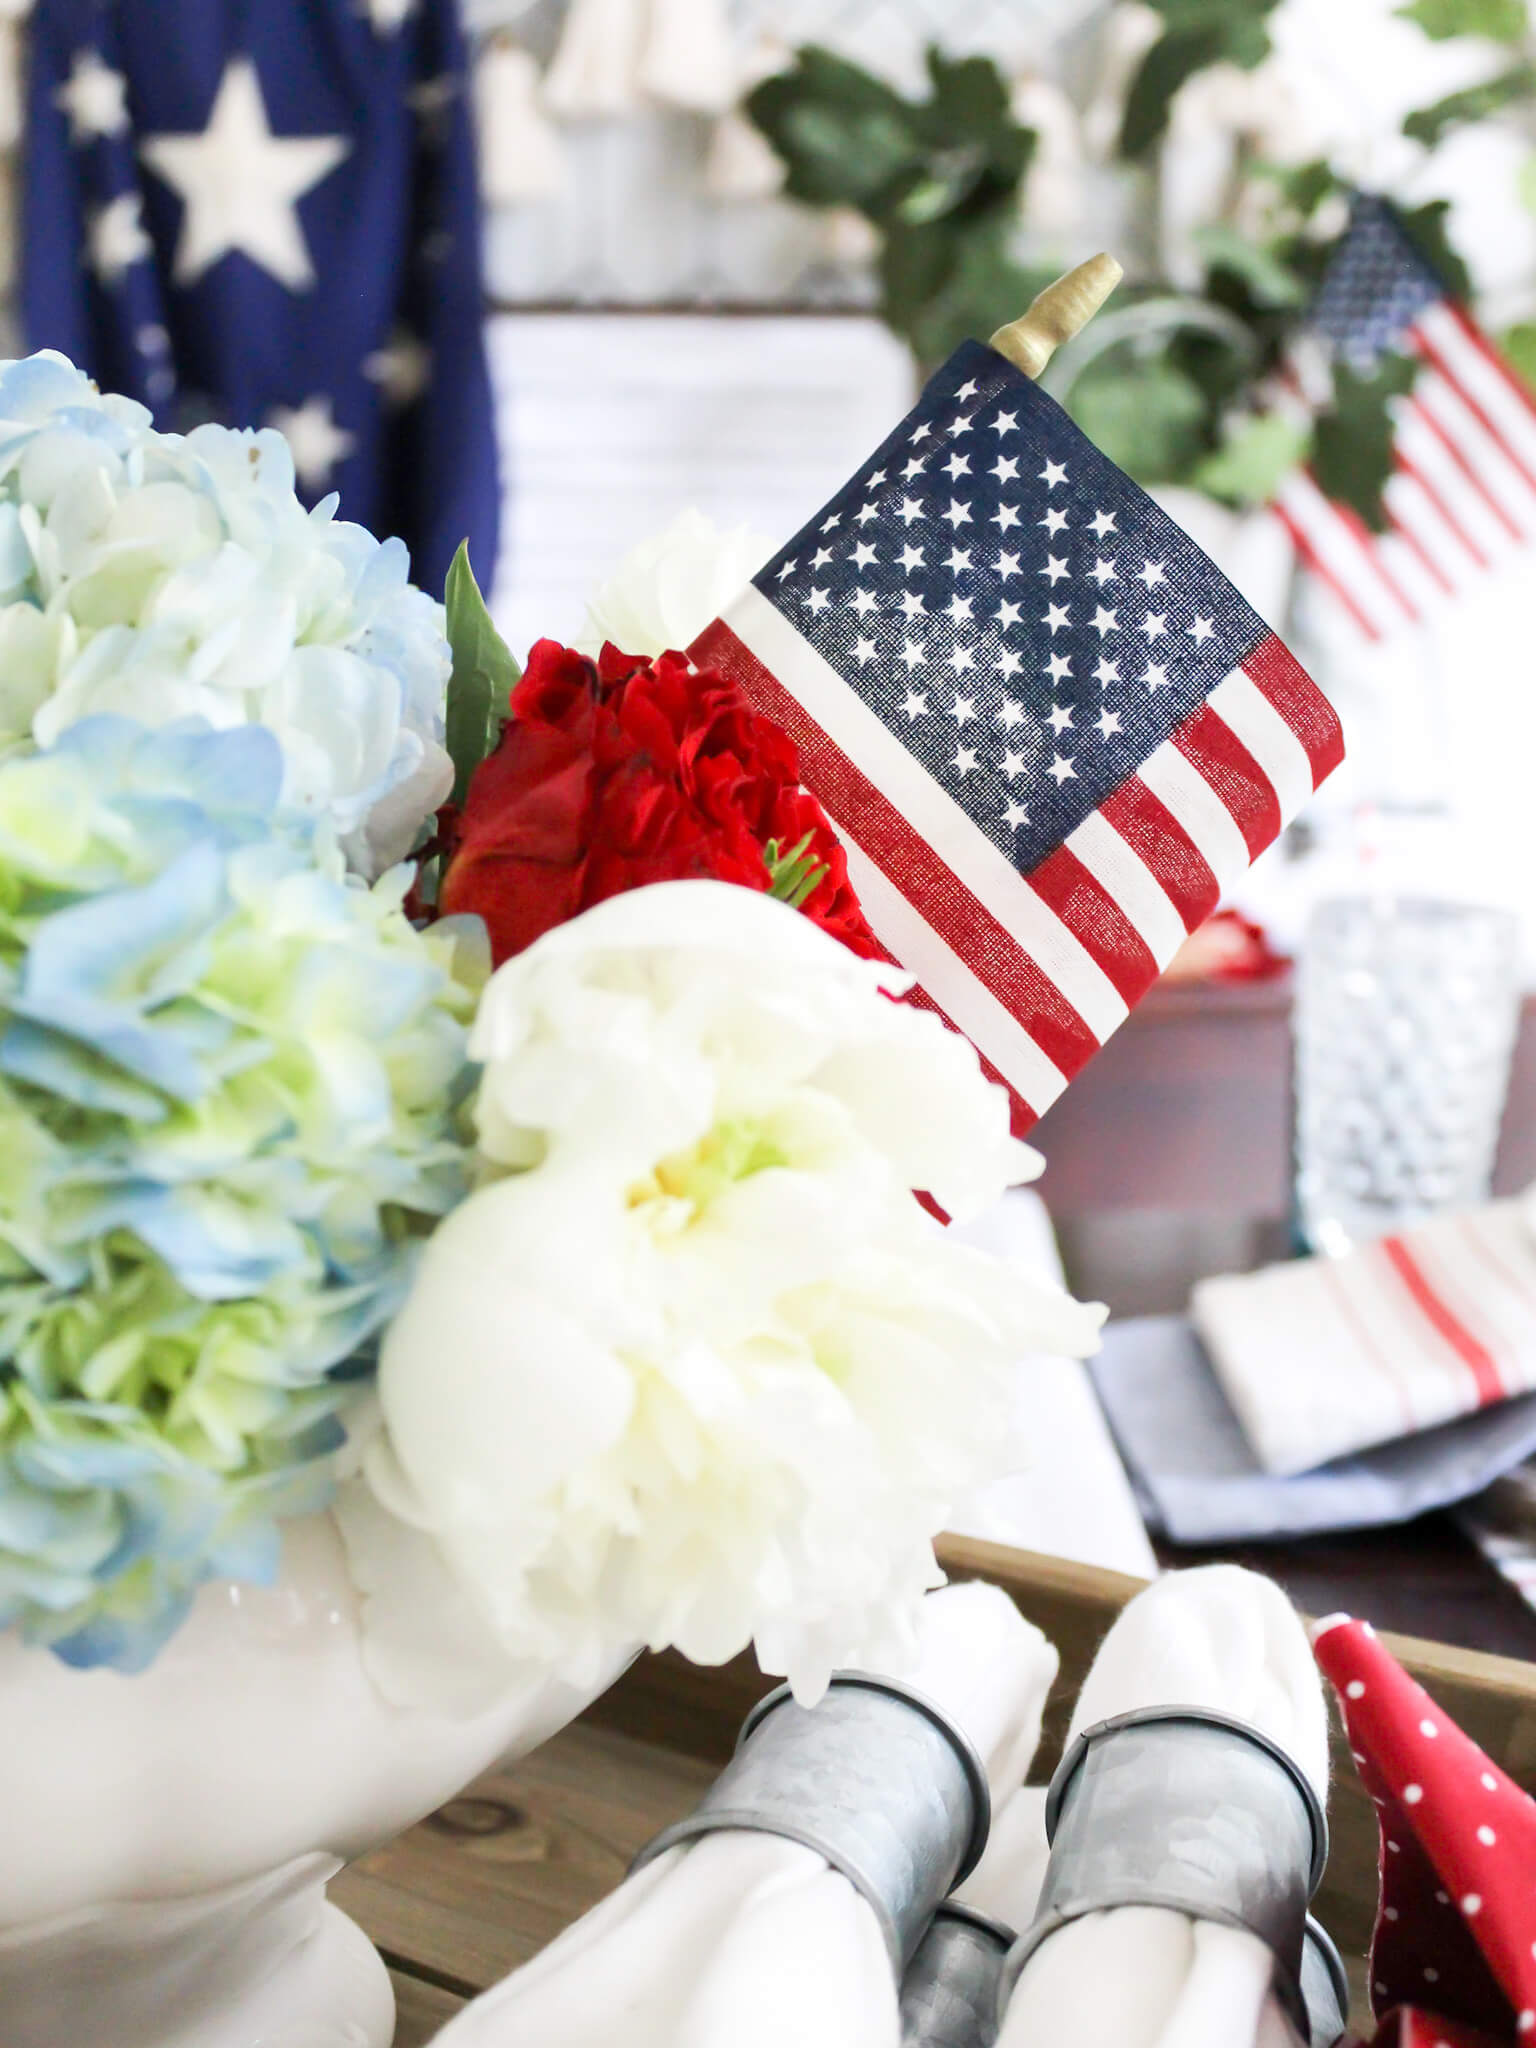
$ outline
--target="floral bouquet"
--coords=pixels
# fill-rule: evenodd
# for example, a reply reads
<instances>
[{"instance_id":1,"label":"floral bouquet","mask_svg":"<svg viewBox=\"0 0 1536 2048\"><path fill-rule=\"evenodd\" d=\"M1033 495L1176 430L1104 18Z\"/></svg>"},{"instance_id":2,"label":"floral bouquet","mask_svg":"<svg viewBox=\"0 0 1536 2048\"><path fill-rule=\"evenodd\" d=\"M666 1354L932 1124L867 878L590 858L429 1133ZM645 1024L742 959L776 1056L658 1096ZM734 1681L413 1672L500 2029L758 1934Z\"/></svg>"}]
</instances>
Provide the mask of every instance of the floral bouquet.
<instances>
[{"instance_id":1,"label":"floral bouquet","mask_svg":"<svg viewBox=\"0 0 1536 2048\"><path fill-rule=\"evenodd\" d=\"M176 437L51 354L0 367L0 1693L40 1741L103 1683L170 1686L183 1645L245 1613L323 1526L345 1564L328 1608L389 1712L476 1726L480 1761L549 1727L551 1680L570 1714L643 1645L719 1662L747 1647L810 1700L838 1664L909 1656L920 1595L939 1581L932 1544L957 1498L1018 1462L1011 1389L1021 1353L1090 1349L1100 1315L951 1237L928 1209L963 1218L1037 1170L967 1043L901 998L908 984L864 924L835 833L799 783L794 745L727 680L684 658L691 565L733 579L685 527L604 596L591 655L541 641L519 676L460 555L443 607L410 585L404 548L299 504L283 439L210 426ZM286 1841L215 1875L244 1882L300 1844ZM325 1847L344 1855L359 1835L338 1822ZM494 1725L491 1704L540 1699ZM422 1783L415 1812L454 1788Z\"/></svg>"}]
</instances>

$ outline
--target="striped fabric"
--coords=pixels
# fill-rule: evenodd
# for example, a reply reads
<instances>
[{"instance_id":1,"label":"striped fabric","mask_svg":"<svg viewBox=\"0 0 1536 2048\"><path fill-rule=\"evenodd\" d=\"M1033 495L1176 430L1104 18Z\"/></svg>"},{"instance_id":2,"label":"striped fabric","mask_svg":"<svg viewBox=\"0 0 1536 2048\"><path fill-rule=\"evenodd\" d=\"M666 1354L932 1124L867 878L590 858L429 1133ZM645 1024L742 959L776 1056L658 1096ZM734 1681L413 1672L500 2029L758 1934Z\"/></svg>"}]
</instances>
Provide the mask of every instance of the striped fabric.
<instances>
[{"instance_id":1,"label":"striped fabric","mask_svg":"<svg viewBox=\"0 0 1536 2048\"><path fill-rule=\"evenodd\" d=\"M1205 1280L1194 1289L1190 1314L1259 1463L1273 1474L1301 1473L1343 1455L1436 1425L1536 1387L1536 1237L1522 1203L1507 1202L1422 1224L1334 1259L1306 1258L1252 1274Z\"/></svg>"},{"instance_id":2,"label":"striped fabric","mask_svg":"<svg viewBox=\"0 0 1536 2048\"><path fill-rule=\"evenodd\" d=\"M1183 942L1343 755L1337 716L1283 645L1191 540L1030 381L993 351L968 343L933 377L914 411L692 647L693 659L727 672L797 743L803 780L829 812L847 848L850 874L875 933L1013 1091L1017 1129L1029 1128L1126 1016Z\"/></svg>"},{"instance_id":3,"label":"striped fabric","mask_svg":"<svg viewBox=\"0 0 1536 2048\"><path fill-rule=\"evenodd\" d=\"M1379 642L1430 618L1529 547L1536 536L1536 400L1412 247L1383 201L1361 199L1323 287L1313 324L1334 353L1365 369L1385 350L1416 357L1420 366L1410 395L1395 402L1394 471L1384 490L1387 530L1373 533L1353 509L1326 497L1309 470L1294 474L1275 502L1305 563L1323 580L1365 639ZM1328 378L1306 374L1300 363L1273 396L1277 410L1302 419L1327 400Z\"/></svg>"}]
</instances>

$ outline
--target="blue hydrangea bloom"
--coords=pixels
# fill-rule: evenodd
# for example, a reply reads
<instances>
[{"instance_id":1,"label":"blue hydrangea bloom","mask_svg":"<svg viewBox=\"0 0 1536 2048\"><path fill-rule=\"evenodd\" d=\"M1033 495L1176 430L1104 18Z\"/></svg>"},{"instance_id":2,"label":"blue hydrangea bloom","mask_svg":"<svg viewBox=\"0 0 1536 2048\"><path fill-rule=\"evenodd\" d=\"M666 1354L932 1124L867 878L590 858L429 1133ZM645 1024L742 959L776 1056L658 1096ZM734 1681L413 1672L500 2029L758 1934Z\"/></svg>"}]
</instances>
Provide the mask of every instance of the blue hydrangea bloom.
<instances>
[{"instance_id":1,"label":"blue hydrangea bloom","mask_svg":"<svg viewBox=\"0 0 1536 2048\"><path fill-rule=\"evenodd\" d=\"M476 971L449 933L417 933L402 912L403 873L368 888L349 874L330 830L279 805L286 773L278 739L257 725L220 732L185 721L154 731L112 716L72 725L51 749L0 762L0 1620L73 1663L141 1668L179 1622L198 1584L211 1575L269 1576L277 1557L277 1520L324 1499L340 1406L408 1282L415 1235L463 1194L468 1155L459 1126Z\"/></svg>"},{"instance_id":2,"label":"blue hydrangea bloom","mask_svg":"<svg viewBox=\"0 0 1536 2048\"><path fill-rule=\"evenodd\" d=\"M442 606L411 584L405 545L337 519L334 496L308 512L295 492L292 456L282 434L205 425L184 436L157 431L143 406L100 391L62 355L49 352L0 364L0 748L49 743L85 716L118 713L157 726L196 716L218 729L259 722L279 737L284 803L329 819L358 871L373 875L407 854L419 827L445 796L453 776L443 742L449 659Z\"/></svg>"}]
</instances>

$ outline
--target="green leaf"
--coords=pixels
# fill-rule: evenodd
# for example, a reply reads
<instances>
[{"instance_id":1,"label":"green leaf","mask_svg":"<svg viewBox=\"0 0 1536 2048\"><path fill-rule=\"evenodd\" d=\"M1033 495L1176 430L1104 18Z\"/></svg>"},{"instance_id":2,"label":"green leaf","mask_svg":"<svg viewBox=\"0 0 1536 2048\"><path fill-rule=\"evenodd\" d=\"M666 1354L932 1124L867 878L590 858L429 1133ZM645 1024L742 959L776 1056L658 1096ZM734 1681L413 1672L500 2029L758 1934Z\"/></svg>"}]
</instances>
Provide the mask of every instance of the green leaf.
<instances>
[{"instance_id":1,"label":"green leaf","mask_svg":"<svg viewBox=\"0 0 1536 2048\"><path fill-rule=\"evenodd\" d=\"M1486 81L1448 95L1427 108L1410 113L1402 123L1403 134L1431 149L1456 128L1486 119L1507 106L1528 99L1536 87L1536 67L1523 62Z\"/></svg>"},{"instance_id":2,"label":"green leaf","mask_svg":"<svg viewBox=\"0 0 1536 2048\"><path fill-rule=\"evenodd\" d=\"M771 839L764 849L764 861L770 880L769 895L788 904L793 908L800 909L826 877L829 869L809 852L814 836L809 830L797 845L785 852L777 839Z\"/></svg>"},{"instance_id":3,"label":"green leaf","mask_svg":"<svg viewBox=\"0 0 1536 2048\"><path fill-rule=\"evenodd\" d=\"M463 804L474 772L495 746L521 669L492 622L471 568L465 541L454 556L445 584L446 631L452 653L452 669L447 691L445 745L456 769L451 801Z\"/></svg>"},{"instance_id":4,"label":"green leaf","mask_svg":"<svg viewBox=\"0 0 1536 2048\"><path fill-rule=\"evenodd\" d=\"M1476 35L1507 43L1518 42L1528 28L1526 0L1411 0L1395 11L1400 17L1414 22L1433 40L1443 40L1462 35Z\"/></svg>"},{"instance_id":5,"label":"green leaf","mask_svg":"<svg viewBox=\"0 0 1536 2048\"><path fill-rule=\"evenodd\" d=\"M1120 156L1131 160L1148 154L1166 130L1171 103L1178 90L1194 74L1220 61L1225 53L1225 36L1219 27L1211 26L1184 31L1168 31L1148 52L1136 74L1126 100L1118 146Z\"/></svg>"},{"instance_id":6,"label":"green leaf","mask_svg":"<svg viewBox=\"0 0 1536 2048\"><path fill-rule=\"evenodd\" d=\"M1194 236L1195 245L1210 267L1232 271L1241 281L1252 304L1267 308L1299 306L1309 297L1307 283L1272 251L1252 240L1233 225L1222 223L1200 228Z\"/></svg>"},{"instance_id":7,"label":"green leaf","mask_svg":"<svg viewBox=\"0 0 1536 2048\"><path fill-rule=\"evenodd\" d=\"M1208 400L1198 383L1171 362L1166 352L1139 358L1123 347L1110 349L1087 366L1071 388L1067 408L1082 429L1108 457L1142 483L1183 479L1209 444L1211 422Z\"/></svg>"},{"instance_id":8,"label":"green leaf","mask_svg":"<svg viewBox=\"0 0 1536 2048\"><path fill-rule=\"evenodd\" d=\"M1312 438L1306 424L1272 414L1248 416L1231 428L1219 449L1196 464L1186 480L1195 488L1227 503L1248 508L1270 502L1285 477L1306 459Z\"/></svg>"},{"instance_id":9,"label":"green leaf","mask_svg":"<svg viewBox=\"0 0 1536 2048\"><path fill-rule=\"evenodd\" d=\"M1519 170L1516 183L1517 195L1521 203L1529 212L1536 213L1536 154L1525 159Z\"/></svg>"},{"instance_id":10,"label":"green leaf","mask_svg":"<svg viewBox=\"0 0 1536 2048\"><path fill-rule=\"evenodd\" d=\"M1536 323L1523 322L1506 329L1499 339L1498 345L1507 362L1524 381L1536 392Z\"/></svg>"},{"instance_id":11,"label":"green leaf","mask_svg":"<svg viewBox=\"0 0 1536 2048\"><path fill-rule=\"evenodd\" d=\"M1440 198L1413 209L1397 209L1395 216L1399 225L1425 261L1440 278L1453 296L1468 300L1472 295L1471 278L1464 261L1450 243L1446 226L1450 203Z\"/></svg>"},{"instance_id":12,"label":"green leaf","mask_svg":"<svg viewBox=\"0 0 1536 2048\"><path fill-rule=\"evenodd\" d=\"M813 44L797 51L794 67L765 80L746 98L747 111L786 164L786 190L794 197L813 205L852 205L876 215L885 209L902 182L918 173L924 160L924 146L913 107L889 86L865 70Z\"/></svg>"},{"instance_id":13,"label":"green leaf","mask_svg":"<svg viewBox=\"0 0 1536 2048\"><path fill-rule=\"evenodd\" d=\"M1419 366L1415 359L1384 353L1368 371L1358 370L1342 359L1335 365L1333 398L1330 407L1317 416L1314 432L1313 473L1326 496L1354 508L1370 528L1380 532L1388 524L1382 490L1395 470L1393 400L1410 392Z\"/></svg>"}]
</instances>

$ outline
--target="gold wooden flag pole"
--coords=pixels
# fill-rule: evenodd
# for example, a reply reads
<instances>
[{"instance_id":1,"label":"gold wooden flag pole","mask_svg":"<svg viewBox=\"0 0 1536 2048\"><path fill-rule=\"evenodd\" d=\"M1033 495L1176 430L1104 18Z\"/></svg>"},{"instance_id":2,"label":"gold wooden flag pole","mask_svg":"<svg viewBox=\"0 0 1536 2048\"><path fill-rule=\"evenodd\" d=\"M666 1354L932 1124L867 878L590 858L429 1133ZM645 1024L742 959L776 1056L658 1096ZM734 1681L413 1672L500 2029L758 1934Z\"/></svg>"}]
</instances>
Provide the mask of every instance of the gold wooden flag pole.
<instances>
[{"instance_id":1,"label":"gold wooden flag pole","mask_svg":"<svg viewBox=\"0 0 1536 2048\"><path fill-rule=\"evenodd\" d=\"M1123 276L1122 267L1112 255L1102 252L1080 264L1041 291L1021 318L998 329L991 337L990 346L1013 362L1027 377L1039 378L1059 345L1075 336L1100 308Z\"/></svg>"}]
</instances>

